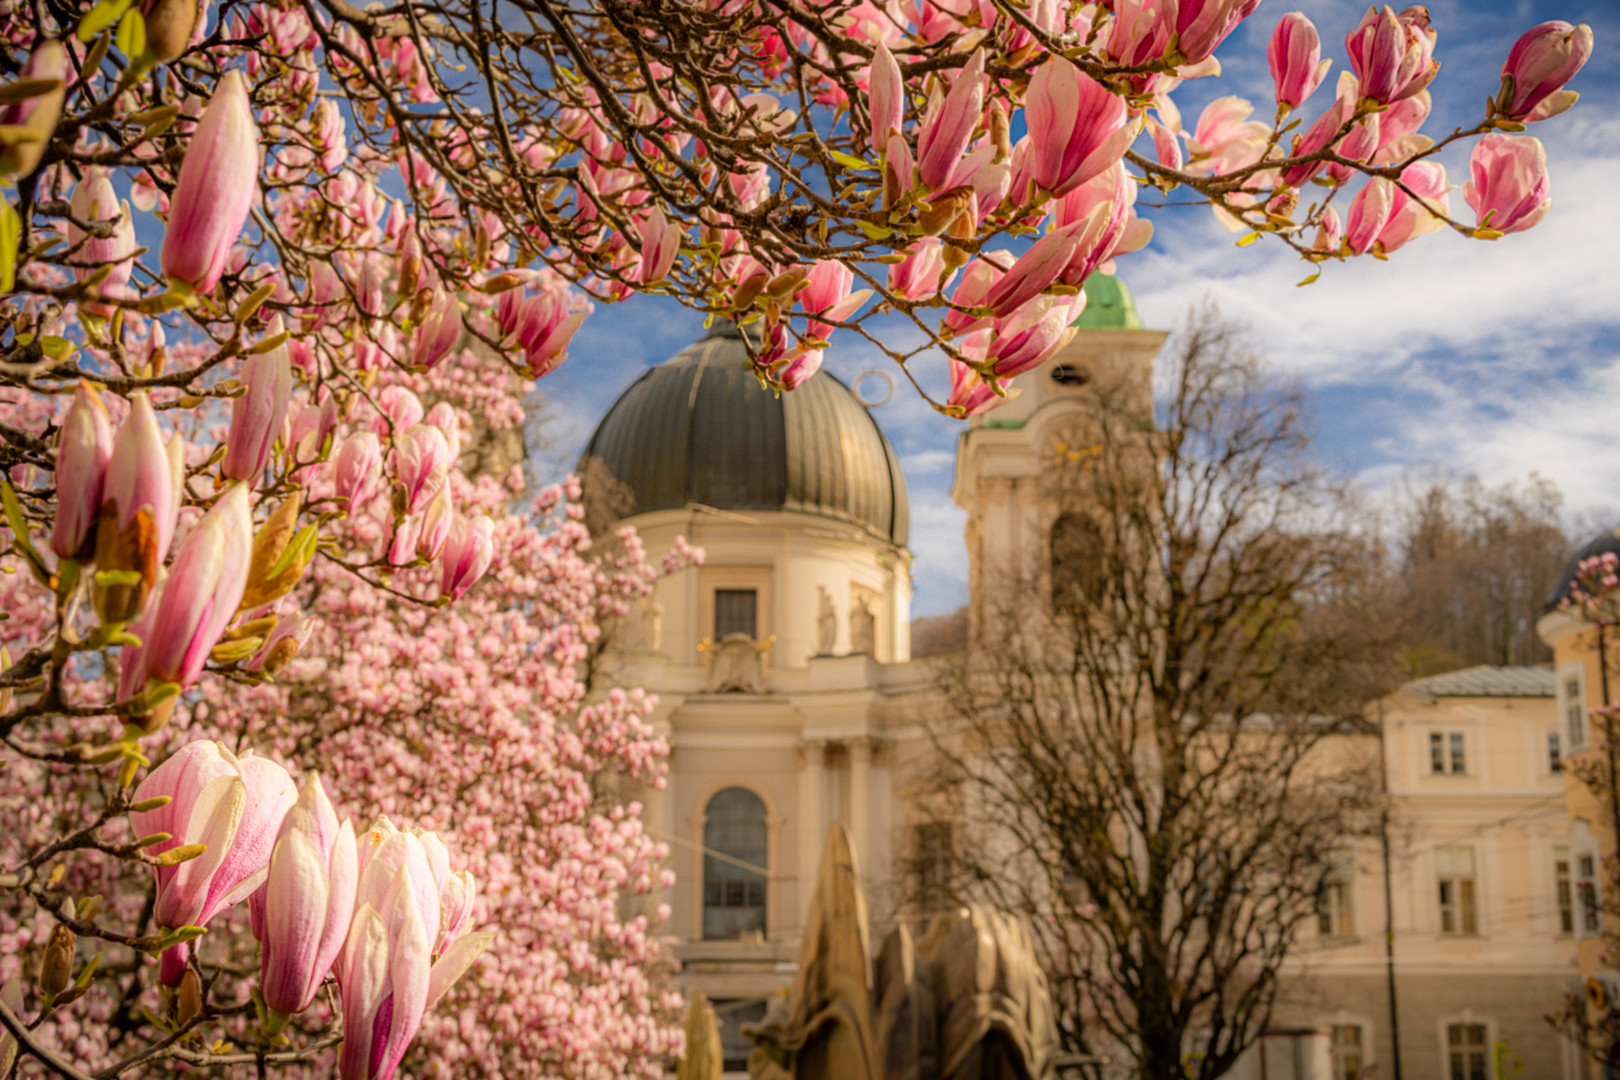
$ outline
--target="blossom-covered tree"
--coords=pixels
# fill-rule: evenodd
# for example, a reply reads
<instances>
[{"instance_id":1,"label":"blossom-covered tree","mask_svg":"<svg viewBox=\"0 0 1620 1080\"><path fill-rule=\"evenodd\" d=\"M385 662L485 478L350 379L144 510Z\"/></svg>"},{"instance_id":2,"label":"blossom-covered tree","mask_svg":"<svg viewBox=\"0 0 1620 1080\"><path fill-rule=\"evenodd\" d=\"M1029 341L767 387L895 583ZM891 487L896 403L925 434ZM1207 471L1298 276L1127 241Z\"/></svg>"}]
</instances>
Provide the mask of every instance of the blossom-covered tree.
<instances>
[{"instance_id":1,"label":"blossom-covered tree","mask_svg":"<svg viewBox=\"0 0 1620 1080\"><path fill-rule=\"evenodd\" d=\"M0 1050L63 1076L117 1075L172 1062L290 1066L384 1080L402 1066L437 1075L619 1074L651 1071L678 1040L652 924L619 911L620 896L656 883L660 856L612 778L657 784L661 750L634 692L586 693L584 659L599 626L655 577L631 535L599 555L559 491L527 507L499 446L532 382L555 368L592 305L649 290L761 330L745 339L762 382L789 392L816 370L829 335L898 311L924 332L921 349L887 349L906 372L942 352L953 417L986 410L1069 337L1087 275L1148 241L1137 192L1194 191L1241 231L1278 238L1312 262L1382 255L1441 227L1488 240L1533 226L1548 212L1546 160L1523 127L1569 108L1591 30L1547 22L1515 45L1482 121L1436 141L1423 134L1437 33L1424 9L1372 10L1344 39L1352 64L1318 118L1298 132L1291 121L1325 79L1316 27L1288 15L1270 44L1278 101L1269 125L1234 98L1215 102L1189 134L1172 103L1179 82L1216 73L1215 52L1256 0L779 4L769 0L656 3L450 0L363 8L338 0L0 0L0 613L0 794L14 823L0 842ZM1451 216L1440 150L1474 137L1467 224Z\"/></svg>"}]
</instances>

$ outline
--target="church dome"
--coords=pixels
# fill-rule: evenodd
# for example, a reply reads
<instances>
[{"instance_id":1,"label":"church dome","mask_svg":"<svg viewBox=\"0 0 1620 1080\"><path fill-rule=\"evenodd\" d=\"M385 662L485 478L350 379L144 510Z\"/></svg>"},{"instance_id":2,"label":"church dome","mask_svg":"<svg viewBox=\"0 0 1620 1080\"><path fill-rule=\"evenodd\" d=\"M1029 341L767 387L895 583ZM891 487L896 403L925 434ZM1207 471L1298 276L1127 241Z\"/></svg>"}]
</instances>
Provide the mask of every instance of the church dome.
<instances>
[{"instance_id":1,"label":"church dome","mask_svg":"<svg viewBox=\"0 0 1620 1080\"><path fill-rule=\"evenodd\" d=\"M1554 591L1547 601L1546 610L1553 610L1567 596L1582 563L1588 559L1608 554L1620 555L1620 525L1603 531L1589 541L1573 555L1567 564Z\"/></svg>"},{"instance_id":2,"label":"church dome","mask_svg":"<svg viewBox=\"0 0 1620 1080\"><path fill-rule=\"evenodd\" d=\"M1142 330L1144 326L1135 308L1131 292L1117 276L1098 272L1086 277L1083 287L1087 298L1086 306L1072 325L1088 330Z\"/></svg>"},{"instance_id":3,"label":"church dome","mask_svg":"<svg viewBox=\"0 0 1620 1080\"><path fill-rule=\"evenodd\" d=\"M908 534L908 505L903 477L895 452L872 415L843 383L823 369L793 391L778 394L762 387L750 369L740 329L721 321L708 335L663 364L646 371L608 410L587 444L578 471L584 479L588 519L595 527L640 513L698 505L727 510L785 510L816 515L856 525L877 538L904 547Z\"/></svg>"}]
</instances>

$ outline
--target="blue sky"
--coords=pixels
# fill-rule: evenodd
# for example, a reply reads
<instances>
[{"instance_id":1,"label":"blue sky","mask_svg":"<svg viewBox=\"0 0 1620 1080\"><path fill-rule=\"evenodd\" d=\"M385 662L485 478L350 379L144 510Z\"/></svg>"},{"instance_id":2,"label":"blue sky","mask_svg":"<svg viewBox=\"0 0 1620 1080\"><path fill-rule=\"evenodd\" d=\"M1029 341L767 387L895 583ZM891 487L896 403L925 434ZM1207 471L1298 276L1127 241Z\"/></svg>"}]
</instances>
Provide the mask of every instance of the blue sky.
<instances>
[{"instance_id":1,"label":"blue sky","mask_svg":"<svg viewBox=\"0 0 1620 1080\"><path fill-rule=\"evenodd\" d=\"M1443 233L1423 238L1385 261L1332 266L1309 288L1295 287L1309 269L1277 244L1238 248L1205 207L1146 210L1157 226L1153 244L1117 264L1149 327L1173 329L1190 305L1208 297L1253 330L1278 374L1300 381L1313 398L1318 452L1330 466L1380 490L1414 469L1439 468L1500 483L1537 471L1560 485L1571 517L1620 516L1620 261L1620 5L1610 0L1511 2L1440 0L1428 4L1439 32L1437 55L1443 63L1426 132L1436 134L1477 121L1513 42L1525 28L1552 18L1593 26L1595 54L1573 85L1583 96L1573 112L1531 128L1547 147L1552 177L1553 212L1538 228L1487 244ZM549 430L558 460L573 461L599 415L646 367L672 356L701 333L702 317L659 297L641 297L597 310L576 338L568 362L541 384L557 415ZM917 615L949 611L965 600L964 516L948 499L958 424L940 416L902 390L875 412L900 454L911 494ZM1238 93L1268 112L1272 93L1264 46L1279 17L1301 9L1317 24L1335 69L1303 112L1311 120L1325 104L1338 71L1347 65L1341 41L1366 6L1341 0L1268 0L1220 50L1224 77L1184 86L1176 97L1189 128L1210 97ZM835 335L826 366L847 382L887 361ZM1454 185L1466 178L1467 150L1444 158ZM1471 215L1457 190L1452 207L1464 221Z\"/></svg>"}]
</instances>

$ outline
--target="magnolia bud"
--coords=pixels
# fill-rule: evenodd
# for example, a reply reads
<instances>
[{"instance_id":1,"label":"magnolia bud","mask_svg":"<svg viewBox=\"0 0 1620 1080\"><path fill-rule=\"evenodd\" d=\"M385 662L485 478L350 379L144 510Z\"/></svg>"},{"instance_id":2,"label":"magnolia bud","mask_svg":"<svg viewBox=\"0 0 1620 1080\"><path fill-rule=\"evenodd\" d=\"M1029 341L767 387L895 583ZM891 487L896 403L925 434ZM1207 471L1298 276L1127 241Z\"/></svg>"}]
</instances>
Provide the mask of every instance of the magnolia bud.
<instances>
[{"instance_id":1,"label":"magnolia bud","mask_svg":"<svg viewBox=\"0 0 1620 1080\"><path fill-rule=\"evenodd\" d=\"M76 939L73 931L64 925L59 924L54 927L42 957L38 985L42 993L54 995L62 992L70 986L76 946Z\"/></svg>"},{"instance_id":2,"label":"magnolia bud","mask_svg":"<svg viewBox=\"0 0 1620 1080\"><path fill-rule=\"evenodd\" d=\"M143 0L141 6L146 32L147 53L150 58L161 63L168 63L178 58L188 46L196 23L199 7L197 0Z\"/></svg>"}]
</instances>

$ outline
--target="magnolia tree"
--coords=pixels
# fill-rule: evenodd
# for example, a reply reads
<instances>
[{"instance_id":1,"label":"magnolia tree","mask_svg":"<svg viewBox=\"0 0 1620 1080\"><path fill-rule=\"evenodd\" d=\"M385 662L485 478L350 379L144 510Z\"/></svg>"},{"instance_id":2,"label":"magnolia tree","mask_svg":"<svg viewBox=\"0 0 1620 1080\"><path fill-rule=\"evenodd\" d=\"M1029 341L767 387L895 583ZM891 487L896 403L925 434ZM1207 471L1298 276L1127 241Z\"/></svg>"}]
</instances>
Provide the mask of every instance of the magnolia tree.
<instances>
[{"instance_id":1,"label":"magnolia tree","mask_svg":"<svg viewBox=\"0 0 1620 1080\"><path fill-rule=\"evenodd\" d=\"M195 0L8 0L0 5L0 181L0 498L0 719L8 829L0 839L0 1055L64 1077L238 1062L385 1079L401 1066L442 1075L620 1074L651 1070L678 1042L653 926L620 910L620 894L657 885L659 854L612 778L657 784L661 752L638 694L587 695L582 672L597 628L657 576L631 536L595 555L564 491L519 506L517 481L477 448L520 422L520 398L558 363L592 305L651 290L759 330L744 338L761 381L790 392L814 371L834 329L872 338L867 319L896 311L922 331L920 347L886 349L898 364L948 366L947 415L983 412L1069 337L1087 275L1148 241L1136 193L1189 189L1238 229L1288 244L1313 263L1389 252L1443 227L1488 240L1535 225L1549 208L1542 147L1519 131L1570 106L1567 84L1592 50L1590 29L1547 22L1519 40L1479 124L1435 139L1423 134L1437 36L1424 9L1372 10L1345 38L1351 68L1308 126L1295 119L1328 75L1316 28L1296 13L1281 19L1269 47L1277 100L1269 124L1226 97L1185 131L1172 100L1180 81L1216 74L1215 51L1258 0L779 4L757 0L678 5L465 0L361 9L339 0L198 5ZM1467 221L1453 217L1440 151L1474 138Z\"/></svg>"}]
</instances>

